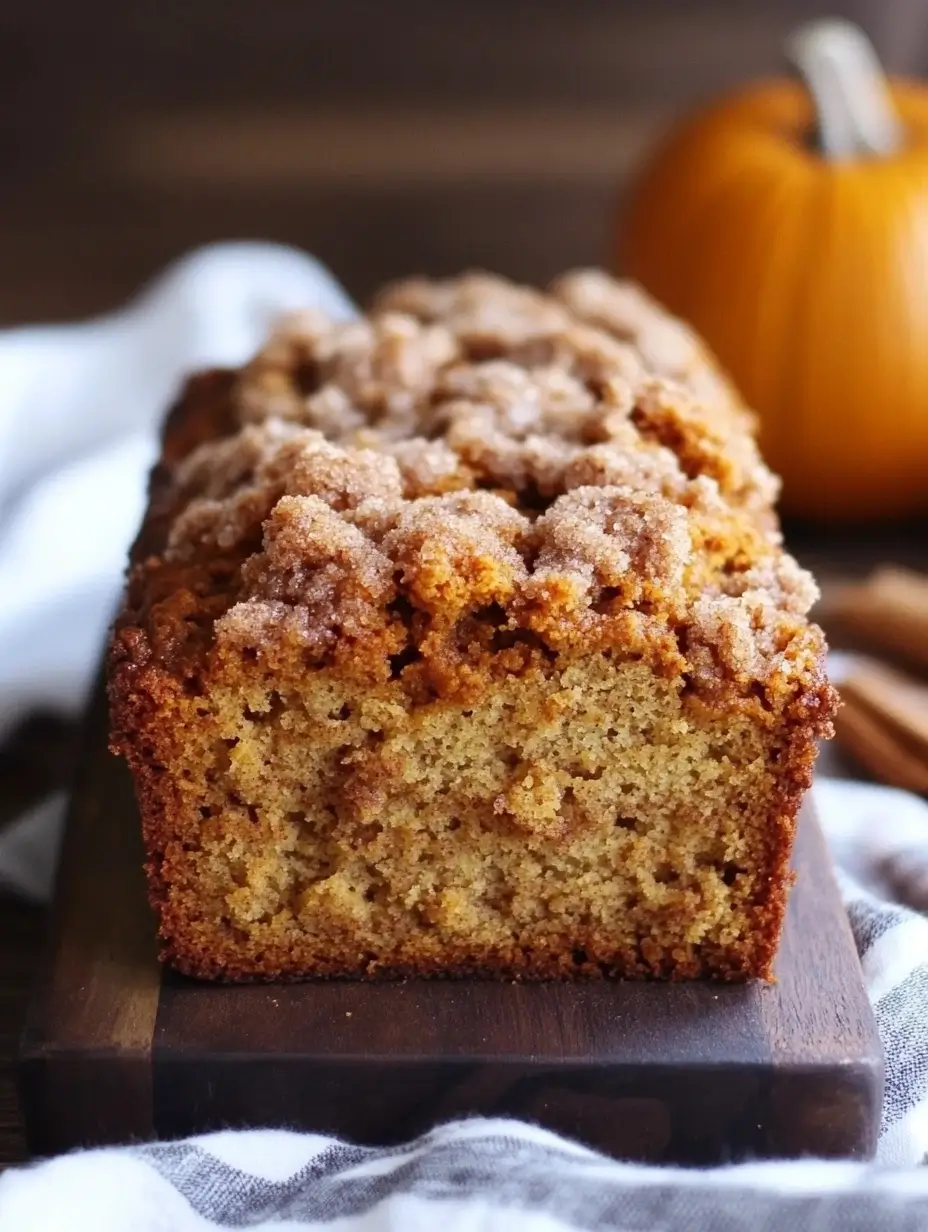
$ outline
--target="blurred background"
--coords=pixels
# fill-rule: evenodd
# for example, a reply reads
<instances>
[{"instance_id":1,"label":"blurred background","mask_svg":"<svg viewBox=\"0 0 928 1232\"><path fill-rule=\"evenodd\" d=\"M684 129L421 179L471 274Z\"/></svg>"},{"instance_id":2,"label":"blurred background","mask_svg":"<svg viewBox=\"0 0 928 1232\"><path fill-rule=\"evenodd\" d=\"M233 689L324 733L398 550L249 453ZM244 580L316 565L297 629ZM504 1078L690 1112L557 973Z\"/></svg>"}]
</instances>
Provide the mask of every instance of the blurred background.
<instances>
[{"instance_id":1,"label":"blurred background","mask_svg":"<svg viewBox=\"0 0 928 1232\"><path fill-rule=\"evenodd\" d=\"M569 266L608 261L614 243L616 209L642 156L673 119L713 94L745 80L783 72L782 43L796 23L818 15L845 16L864 26L888 71L928 76L928 7L923 0L647 0L264 0L161 0L156 5L104 0L3 0L0 12L0 325L65 320L111 310L177 255L209 241L250 238L282 241L314 252L361 300L386 279L417 272L440 274L478 265L540 283ZM0 898L0 1165L23 1154L9 1067L25 992L45 925L41 911ZM68 780L78 753L74 730L64 723L37 715L0 748L0 828L37 797ZM885 559L918 568L928 565L928 539L921 524L836 531L788 526L791 547L824 577L862 574ZM914 621L925 632L928 591Z\"/></svg>"},{"instance_id":2,"label":"blurred background","mask_svg":"<svg viewBox=\"0 0 928 1232\"><path fill-rule=\"evenodd\" d=\"M822 13L861 21L891 72L919 73L928 68L928 21L923 0L593 0L391 0L163 0L153 5L115 0L5 0L0 7L0 323L78 316L109 308L181 251L218 238L261 237L304 246L327 262L357 297L385 279L418 270L441 273L476 263L525 280L544 280L571 264L600 261L608 250L615 199L643 151L672 119L705 97L746 79L783 71L782 42L795 23Z\"/></svg>"}]
</instances>

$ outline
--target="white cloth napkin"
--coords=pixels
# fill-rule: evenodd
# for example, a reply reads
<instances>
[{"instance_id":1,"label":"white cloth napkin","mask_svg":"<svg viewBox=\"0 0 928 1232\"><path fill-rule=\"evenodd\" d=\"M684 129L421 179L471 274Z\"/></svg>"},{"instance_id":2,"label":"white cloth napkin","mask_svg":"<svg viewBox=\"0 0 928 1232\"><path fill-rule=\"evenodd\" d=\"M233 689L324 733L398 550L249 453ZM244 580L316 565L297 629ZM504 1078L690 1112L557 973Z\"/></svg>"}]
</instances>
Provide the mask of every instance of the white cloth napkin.
<instances>
[{"instance_id":1,"label":"white cloth napkin","mask_svg":"<svg viewBox=\"0 0 928 1232\"><path fill-rule=\"evenodd\" d=\"M309 255L273 244L244 243L209 246L175 263L131 303L111 315L80 323L0 331L0 741L27 711L43 708L74 716L83 704L121 584L127 551L143 514L147 472L155 456L159 424L188 372L203 367L241 364L257 349L278 317L299 307L317 306L343 318L355 314L354 306L329 273ZM39 900L48 895L63 812L63 797L54 797L0 836L0 882Z\"/></svg>"},{"instance_id":2,"label":"white cloth napkin","mask_svg":"<svg viewBox=\"0 0 928 1232\"><path fill-rule=\"evenodd\" d=\"M904 793L822 777L815 788L887 1056L887 1090L877 1164L775 1163L691 1172L617 1164L528 1126L480 1119L446 1127L400 1149L377 1151L272 1129L76 1155L8 1172L0 1178L1 1232L160 1232L235 1227L302 1229L324 1225L350 1232L434 1228L552 1232L558 1229L743 1230L845 1232L928 1227L928 1170L911 1169L928 1154L928 923L917 913L928 908L928 804ZM355 308L331 276L306 254L264 243L210 247L177 263L132 304L111 316L80 324L0 332L0 739L21 716L40 706L75 715L83 703L121 582L126 551L143 513L146 472L154 456L157 426L187 370L214 364L239 364L255 350L279 313L314 304L347 318ZM0 883L42 902L49 895L65 798L59 793L0 833Z\"/></svg>"},{"instance_id":3,"label":"white cloth napkin","mask_svg":"<svg viewBox=\"0 0 928 1232\"><path fill-rule=\"evenodd\" d=\"M154 457L158 425L188 372L202 367L240 364L251 356L281 313L312 304L344 317L356 311L342 289L316 261L303 253L269 244L227 244L200 250L172 266L134 302L112 315L83 323L0 331L0 738L26 710L41 705L72 712L81 705L122 575L126 551L143 513L146 473Z\"/></svg>"}]
</instances>

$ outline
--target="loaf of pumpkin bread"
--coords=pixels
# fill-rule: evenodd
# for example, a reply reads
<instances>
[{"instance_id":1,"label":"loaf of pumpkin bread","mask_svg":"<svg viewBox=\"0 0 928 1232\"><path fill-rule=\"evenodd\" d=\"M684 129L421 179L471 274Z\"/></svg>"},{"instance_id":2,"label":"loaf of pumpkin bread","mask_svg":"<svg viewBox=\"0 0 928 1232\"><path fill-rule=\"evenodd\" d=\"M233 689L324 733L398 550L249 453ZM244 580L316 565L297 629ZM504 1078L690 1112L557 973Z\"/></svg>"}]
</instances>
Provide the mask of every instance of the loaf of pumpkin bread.
<instances>
[{"instance_id":1,"label":"loaf of pumpkin bread","mask_svg":"<svg viewBox=\"0 0 928 1232\"><path fill-rule=\"evenodd\" d=\"M787 899L794 828L819 738L829 734L835 696L825 677L823 636L807 618L815 585L782 548L774 509L776 482L757 455L752 418L694 336L637 289L593 270L564 275L543 294L479 273L441 282L409 281L382 292L363 318L345 324L311 313L290 317L244 369L194 375L170 415L109 656L113 750L127 759L134 778L164 959L192 976L233 980L325 976L671 977L770 978Z\"/></svg>"}]
</instances>

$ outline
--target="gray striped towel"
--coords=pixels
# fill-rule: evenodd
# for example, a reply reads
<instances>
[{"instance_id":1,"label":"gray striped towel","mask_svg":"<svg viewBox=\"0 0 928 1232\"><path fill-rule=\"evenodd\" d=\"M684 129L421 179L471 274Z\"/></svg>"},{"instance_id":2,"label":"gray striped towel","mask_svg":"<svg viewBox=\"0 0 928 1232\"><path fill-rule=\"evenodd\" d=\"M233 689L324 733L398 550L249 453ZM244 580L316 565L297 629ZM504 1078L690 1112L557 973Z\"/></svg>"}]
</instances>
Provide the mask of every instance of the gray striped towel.
<instances>
[{"instance_id":1,"label":"gray striped towel","mask_svg":"<svg viewBox=\"0 0 928 1232\"><path fill-rule=\"evenodd\" d=\"M707 1170L688 1170L618 1163L525 1123L478 1119L446 1125L402 1147L378 1149L274 1129L220 1133L182 1141L74 1154L9 1172L0 1177L1 1232L203 1232L207 1229L293 1230L326 1227L335 1232L419 1232L440 1227L450 1232L557 1232L563 1230L643 1232L909 1232L928 1227L928 1170L920 1166L928 1153L928 922L918 913L928 907L928 805L910 795L864 784L821 778L814 789L822 822L838 865L844 897L886 1053L887 1082L877 1163L871 1165L810 1160L746 1164Z\"/></svg>"}]
</instances>

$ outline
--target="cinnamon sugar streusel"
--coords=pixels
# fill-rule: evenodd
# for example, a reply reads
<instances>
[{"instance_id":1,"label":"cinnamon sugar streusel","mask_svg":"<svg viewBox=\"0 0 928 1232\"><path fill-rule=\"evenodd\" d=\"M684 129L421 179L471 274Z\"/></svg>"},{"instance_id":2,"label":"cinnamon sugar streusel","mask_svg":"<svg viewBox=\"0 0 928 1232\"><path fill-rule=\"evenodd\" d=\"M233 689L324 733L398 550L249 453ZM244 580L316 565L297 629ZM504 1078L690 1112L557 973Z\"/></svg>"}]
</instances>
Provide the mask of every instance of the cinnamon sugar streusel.
<instances>
[{"instance_id":1,"label":"cinnamon sugar streusel","mask_svg":"<svg viewBox=\"0 0 928 1232\"><path fill-rule=\"evenodd\" d=\"M795 822L820 737L829 733L835 697L825 678L823 636L807 619L815 584L782 549L773 507L777 484L758 456L751 417L697 338L635 288L593 270L561 277L544 294L480 273L442 282L412 281L384 290L363 319L341 324L311 312L290 317L243 370L195 376L170 417L109 658L114 749L127 757L135 777L165 957L190 974L234 979L335 974L770 976L784 911Z\"/></svg>"}]
</instances>

